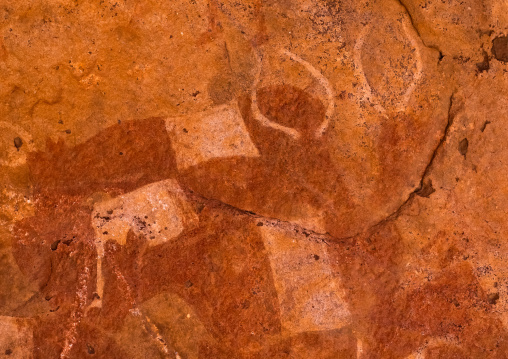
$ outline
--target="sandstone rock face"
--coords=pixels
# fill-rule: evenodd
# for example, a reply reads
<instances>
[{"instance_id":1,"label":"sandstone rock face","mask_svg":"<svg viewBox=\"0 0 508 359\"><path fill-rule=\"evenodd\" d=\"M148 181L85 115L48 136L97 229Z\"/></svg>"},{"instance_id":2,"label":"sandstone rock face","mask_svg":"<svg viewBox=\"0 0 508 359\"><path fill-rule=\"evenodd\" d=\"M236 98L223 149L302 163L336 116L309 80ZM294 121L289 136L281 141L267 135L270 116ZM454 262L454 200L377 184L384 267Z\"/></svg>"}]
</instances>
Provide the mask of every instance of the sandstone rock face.
<instances>
[{"instance_id":1,"label":"sandstone rock face","mask_svg":"<svg viewBox=\"0 0 508 359\"><path fill-rule=\"evenodd\" d=\"M0 1L0 333L0 356L15 358L171 358L175 359L244 358L508 358L508 146L508 2L504 0L248 0L132 1L92 0Z\"/></svg>"}]
</instances>

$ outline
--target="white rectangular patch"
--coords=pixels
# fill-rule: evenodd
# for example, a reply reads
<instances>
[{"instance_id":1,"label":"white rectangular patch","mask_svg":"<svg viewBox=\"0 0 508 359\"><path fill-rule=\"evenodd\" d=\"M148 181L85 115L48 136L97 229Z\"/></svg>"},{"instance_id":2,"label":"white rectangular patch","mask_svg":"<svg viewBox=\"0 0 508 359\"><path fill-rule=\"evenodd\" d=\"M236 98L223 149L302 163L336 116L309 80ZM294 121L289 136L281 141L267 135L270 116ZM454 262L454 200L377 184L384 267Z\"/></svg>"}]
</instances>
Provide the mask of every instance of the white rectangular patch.
<instances>
[{"instance_id":1,"label":"white rectangular patch","mask_svg":"<svg viewBox=\"0 0 508 359\"><path fill-rule=\"evenodd\" d=\"M337 329L349 324L350 314L346 304L342 298L342 291L339 284L339 279L332 273L326 249L325 244L303 239L296 239L289 236L281 230L264 226L260 228L266 248L268 252L280 305L282 328L292 333Z\"/></svg>"},{"instance_id":2,"label":"white rectangular patch","mask_svg":"<svg viewBox=\"0 0 508 359\"><path fill-rule=\"evenodd\" d=\"M240 113L236 102L215 107L208 111L180 117L174 117L166 120L166 128L171 137L171 143L176 155L177 167L182 170L213 158L240 156L249 157L259 157L259 152L251 140Z\"/></svg>"},{"instance_id":3,"label":"white rectangular patch","mask_svg":"<svg viewBox=\"0 0 508 359\"><path fill-rule=\"evenodd\" d=\"M198 218L191 205L188 201L183 191L175 180L169 179L145 186L118 197L95 204L92 216L92 224L95 230L98 241L104 243L109 240L115 241L122 245L125 243L129 230L133 230L137 234L143 234L148 241L150 245L158 245L176 237L185 229L197 224Z\"/></svg>"}]
</instances>

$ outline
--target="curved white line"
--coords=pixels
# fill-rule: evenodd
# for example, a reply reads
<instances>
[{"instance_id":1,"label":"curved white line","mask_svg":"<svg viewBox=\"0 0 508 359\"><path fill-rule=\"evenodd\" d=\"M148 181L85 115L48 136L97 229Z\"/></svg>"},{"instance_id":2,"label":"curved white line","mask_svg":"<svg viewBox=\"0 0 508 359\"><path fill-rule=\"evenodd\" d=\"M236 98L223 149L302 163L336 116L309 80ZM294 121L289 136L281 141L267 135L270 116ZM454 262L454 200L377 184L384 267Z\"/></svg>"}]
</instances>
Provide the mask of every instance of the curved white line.
<instances>
[{"instance_id":1,"label":"curved white line","mask_svg":"<svg viewBox=\"0 0 508 359\"><path fill-rule=\"evenodd\" d=\"M255 51L255 55L258 62L258 67L257 72L255 77L251 94L252 101L251 106L253 112L254 118L258 121L263 125L284 132L292 137L297 140L301 137L300 133L296 130L292 128L281 125L271 121L260 112L257 101L257 85L258 85L262 67L262 57Z\"/></svg>"},{"instance_id":2,"label":"curved white line","mask_svg":"<svg viewBox=\"0 0 508 359\"><path fill-rule=\"evenodd\" d=\"M410 84L403 95L401 100L397 101L396 110L399 112L406 111L407 105L416 86L421 80L423 73L423 66L421 56L420 47L410 32L406 23L403 23L404 32L411 45L415 49L416 55L416 65L417 69ZM358 72L365 86L365 98L370 101L377 110L384 115L387 111L383 106L377 103L373 103L373 97L376 96L372 93L372 89L368 81L364 72L361 57L362 47L364 43L364 39L370 29L370 25L368 25L361 31L354 48L354 60L358 67Z\"/></svg>"},{"instance_id":3,"label":"curved white line","mask_svg":"<svg viewBox=\"0 0 508 359\"><path fill-rule=\"evenodd\" d=\"M423 67L420 50L418 45L415 40L414 36L412 36L408 30L408 27L406 23L403 24L404 31L411 44L415 48L416 56L416 64L417 70L413 77L411 84L408 88L403 96L403 101L401 105L400 101L397 109L400 111L405 111L413 91L421 79L423 74Z\"/></svg>"},{"instance_id":4,"label":"curved white line","mask_svg":"<svg viewBox=\"0 0 508 359\"><path fill-rule=\"evenodd\" d=\"M373 101L373 96L372 89L367 79L364 71L362 62L361 57L361 53L364 42L364 39L370 29L370 24L368 24L362 30L359 35L354 47L354 62L357 67L358 71L357 71L363 83L364 95L363 97L371 103L375 109L383 115L386 116L386 109L381 105Z\"/></svg>"},{"instance_id":5,"label":"curved white line","mask_svg":"<svg viewBox=\"0 0 508 359\"><path fill-rule=\"evenodd\" d=\"M291 59L303 65L318 81L325 89L328 101L328 106L325 113L325 119L320 126L316 131L315 136L318 137L322 136L324 132L329 125L330 120L334 112L335 107L334 96L334 92L332 87L328 79L318 70L308 62L304 60L297 55L285 49L281 49L280 52L285 55Z\"/></svg>"}]
</instances>

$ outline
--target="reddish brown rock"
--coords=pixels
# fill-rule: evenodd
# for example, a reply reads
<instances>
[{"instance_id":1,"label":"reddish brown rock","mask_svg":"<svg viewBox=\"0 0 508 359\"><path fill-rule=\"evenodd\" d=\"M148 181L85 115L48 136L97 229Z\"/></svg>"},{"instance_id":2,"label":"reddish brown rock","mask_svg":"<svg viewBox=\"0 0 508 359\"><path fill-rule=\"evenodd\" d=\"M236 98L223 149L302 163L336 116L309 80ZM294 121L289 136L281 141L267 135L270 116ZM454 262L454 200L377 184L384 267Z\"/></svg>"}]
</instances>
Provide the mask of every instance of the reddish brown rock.
<instances>
[{"instance_id":1,"label":"reddish brown rock","mask_svg":"<svg viewBox=\"0 0 508 359\"><path fill-rule=\"evenodd\" d=\"M508 285L506 229L508 154L505 149L507 101L507 5L505 1L410 0L344 1L207 0L159 2L69 1L4 2L0 8L0 218L0 356L15 358L395 358L508 358Z\"/></svg>"}]
</instances>

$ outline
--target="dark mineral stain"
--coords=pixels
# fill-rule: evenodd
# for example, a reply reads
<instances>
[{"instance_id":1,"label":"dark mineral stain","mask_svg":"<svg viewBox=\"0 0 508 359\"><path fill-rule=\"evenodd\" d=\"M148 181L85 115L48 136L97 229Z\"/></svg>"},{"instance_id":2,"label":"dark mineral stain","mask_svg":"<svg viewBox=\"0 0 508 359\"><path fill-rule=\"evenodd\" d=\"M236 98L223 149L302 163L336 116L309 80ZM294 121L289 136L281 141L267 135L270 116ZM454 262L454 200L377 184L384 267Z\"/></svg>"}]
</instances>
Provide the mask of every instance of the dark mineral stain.
<instances>
[{"instance_id":1,"label":"dark mineral stain","mask_svg":"<svg viewBox=\"0 0 508 359\"><path fill-rule=\"evenodd\" d=\"M87 350L88 354L92 355L95 354L95 350L94 347L87 343L86 346L87 346Z\"/></svg>"},{"instance_id":2,"label":"dark mineral stain","mask_svg":"<svg viewBox=\"0 0 508 359\"><path fill-rule=\"evenodd\" d=\"M7 349L5 352L5 355L11 355L13 351L11 349Z\"/></svg>"},{"instance_id":3,"label":"dark mineral stain","mask_svg":"<svg viewBox=\"0 0 508 359\"><path fill-rule=\"evenodd\" d=\"M70 240L63 241L64 244L68 246L72 243L73 239L68 239Z\"/></svg>"},{"instance_id":4,"label":"dark mineral stain","mask_svg":"<svg viewBox=\"0 0 508 359\"><path fill-rule=\"evenodd\" d=\"M242 308L244 309L248 309L250 306L250 301L248 300L244 300L246 301L242 302Z\"/></svg>"},{"instance_id":5,"label":"dark mineral stain","mask_svg":"<svg viewBox=\"0 0 508 359\"><path fill-rule=\"evenodd\" d=\"M487 120L488 121L485 121L481 128L481 132L484 132L486 128L487 125L491 123L491 122Z\"/></svg>"},{"instance_id":6,"label":"dark mineral stain","mask_svg":"<svg viewBox=\"0 0 508 359\"><path fill-rule=\"evenodd\" d=\"M467 138L463 138L459 143L458 149L461 154L461 156L462 154L465 158L467 153L469 144Z\"/></svg>"},{"instance_id":7,"label":"dark mineral stain","mask_svg":"<svg viewBox=\"0 0 508 359\"><path fill-rule=\"evenodd\" d=\"M16 137L15 139L14 137L14 145L19 152L19 148L23 145L23 142L21 138L20 137Z\"/></svg>"},{"instance_id":8,"label":"dark mineral stain","mask_svg":"<svg viewBox=\"0 0 508 359\"><path fill-rule=\"evenodd\" d=\"M265 225L261 222L258 222L257 225L258 226L262 226Z\"/></svg>"},{"instance_id":9,"label":"dark mineral stain","mask_svg":"<svg viewBox=\"0 0 508 359\"><path fill-rule=\"evenodd\" d=\"M214 77L208 85L208 93L210 97L214 104L218 105L226 103L230 101L234 98L236 87L231 78L225 75L219 75Z\"/></svg>"},{"instance_id":10,"label":"dark mineral stain","mask_svg":"<svg viewBox=\"0 0 508 359\"><path fill-rule=\"evenodd\" d=\"M488 295L488 302L493 305L495 305L499 299L499 294L500 293L496 292Z\"/></svg>"},{"instance_id":11,"label":"dark mineral stain","mask_svg":"<svg viewBox=\"0 0 508 359\"><path fill-rule=\"evenodd\" d=\"M489 57L487 53L488 52L483 51L483 61L476 64L478 71L481 72L488 71L490 68Z\"/></svg>"},{"instance_id":12,"label":"dark mineral stain","mask_svg":"<svg viewBox=\"0 0 508 359\"><path fill-rule=\"evenodd\" d=\"M201 203L194 203L194 208L197 214L200 214L203 210L205 208L205 204Z\"/></svg>"},{"instance_id":13,"label":"dark mineral stain","mask_svg":"<svg viewBox=\"0 0 508 359\"><path fill-rule=\"evenodd\" d=\"M506 36L498 36L500 37L496 37L493 41L492 52L495 58L500 61L504 62L508 62L508 37Z\"/></svg>"},{"instance_id":14,"label":"dark mineral stain","mask_svg":"<svg viewBox=\"0 0 508 359\"><path fill-rule=\"evenodd\" d=\"M53 251L57 250L58 246L58 245L60 242L60 240L58 240L54 241L51 245L51 250Z\"/></svg>"},{"instance_id":15,"label":"dark mineral stain","mask_svg":"<svg viewBox=\"0 0 508 359\"><path fill-rule=\"evenodd\" d=\"M433 193L436 191L433 187L432 184L432 180L429 179L428 181L424 182L420 190L419 189L416 193L418 196L427 198Z\"/></svg>"},{"instance_id":16,"label":"dark mineral stain","mask_svg":"<svg viewBox=\"0 0 508 359\"><path fill-rule=\"evenodd\" d=\"M320 259L320 256L315 254L313 256L316 261Z\"/></svg>"}]
</instances>

